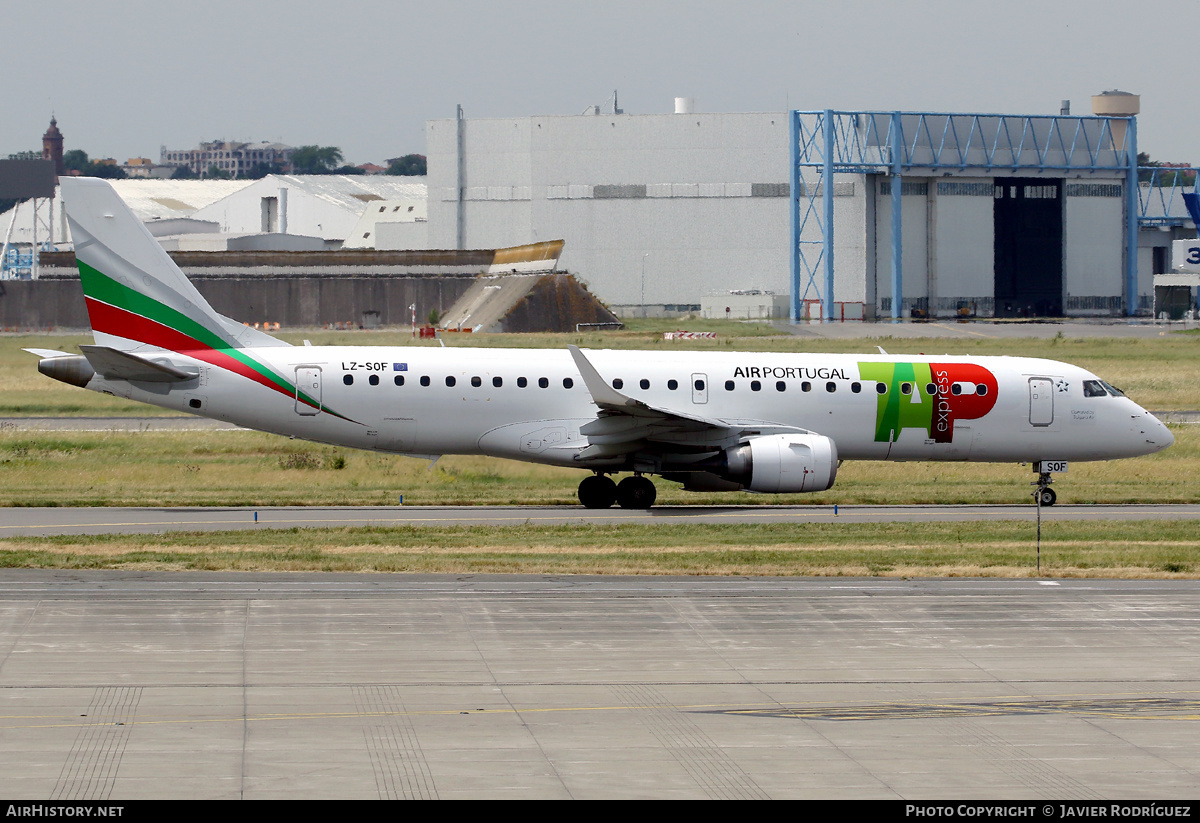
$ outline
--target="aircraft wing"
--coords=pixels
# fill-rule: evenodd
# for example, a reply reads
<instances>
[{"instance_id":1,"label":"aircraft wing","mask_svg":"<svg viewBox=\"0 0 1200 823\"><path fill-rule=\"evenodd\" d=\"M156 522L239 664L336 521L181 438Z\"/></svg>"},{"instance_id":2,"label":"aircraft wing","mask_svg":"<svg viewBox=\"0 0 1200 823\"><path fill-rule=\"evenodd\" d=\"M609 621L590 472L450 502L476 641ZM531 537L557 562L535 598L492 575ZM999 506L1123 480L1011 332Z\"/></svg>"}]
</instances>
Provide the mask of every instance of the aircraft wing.
<instances>
[{"instance_id":1,"label":"aircraft wing","mask_svg":"<svg viewBox=\"0 0 1200 823\"><path fill-rule=\"evenodd\" d=\"M764 421L724 420L649 404L631 397L614 388L603 377L577 346L570 345L569 350L594 402L600 409L596 419L580 427L580 433L588 439L589 445L580 454L581 459L618 456L638 451L650 446L660 451L677 451L702 452L730 446L747 437L766 434L809 433L805 429L775 424Z\"/></svg>"}]
</instances>

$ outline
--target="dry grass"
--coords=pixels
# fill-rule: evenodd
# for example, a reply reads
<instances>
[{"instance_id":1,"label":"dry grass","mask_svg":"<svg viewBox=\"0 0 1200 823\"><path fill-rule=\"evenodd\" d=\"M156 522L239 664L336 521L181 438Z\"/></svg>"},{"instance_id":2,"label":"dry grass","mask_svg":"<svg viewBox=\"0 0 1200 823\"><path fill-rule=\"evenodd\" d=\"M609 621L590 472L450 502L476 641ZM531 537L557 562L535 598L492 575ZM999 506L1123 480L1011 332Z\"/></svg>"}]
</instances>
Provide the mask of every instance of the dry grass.
<instances>
[{"instance_id":1,"label":"dry grass","mask_svg":"<svg viewBox=\"0 0 1200 823\"><path fill-rule=\"evenodd\" d=\"M100 568L180 570L410 572L457 574L491 573L770 576L1155 578L1192 578L1200 576L1200 536L1191 522L1054 522L1044 524L1039 575L1033 524L1007 521L991 523L772 524L768 525L673 525L351 528L54 538L14 538L0 541L0 565L9 567Z\"/></svg>"}]
</instances>

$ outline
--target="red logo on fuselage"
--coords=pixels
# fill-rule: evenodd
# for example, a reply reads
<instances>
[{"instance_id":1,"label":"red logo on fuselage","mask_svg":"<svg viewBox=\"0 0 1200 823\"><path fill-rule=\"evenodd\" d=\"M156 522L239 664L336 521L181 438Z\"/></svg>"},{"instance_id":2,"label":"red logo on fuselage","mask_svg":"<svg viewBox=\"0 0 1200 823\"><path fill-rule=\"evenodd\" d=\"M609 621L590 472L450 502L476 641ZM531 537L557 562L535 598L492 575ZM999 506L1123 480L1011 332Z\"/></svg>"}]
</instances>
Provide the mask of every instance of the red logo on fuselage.
<instances>
[{"instance_id":1,"label":"red logo on fuselage","mask_svg":"<svg viewBox=\"0 0 1200 823\"><path fill-rule=\"evenodd\" d=\"M952 442L954 421L983 418L994 406L997 398L998 384L993 374L985 368L973 364L957 363L931 363L930 367L936 392L929 436L936 442Z\"/></svg>"}]
</instances>

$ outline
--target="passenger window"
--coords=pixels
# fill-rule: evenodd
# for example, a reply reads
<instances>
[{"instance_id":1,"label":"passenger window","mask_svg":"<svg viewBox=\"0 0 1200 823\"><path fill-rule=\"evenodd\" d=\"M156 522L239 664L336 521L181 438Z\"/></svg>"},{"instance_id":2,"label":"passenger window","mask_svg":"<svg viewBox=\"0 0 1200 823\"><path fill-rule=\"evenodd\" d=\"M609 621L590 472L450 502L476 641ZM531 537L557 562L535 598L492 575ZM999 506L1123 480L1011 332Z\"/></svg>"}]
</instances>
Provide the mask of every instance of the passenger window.
<instances>
[{"instance_id":1,"label":"passenger window","mask_svg":"<svg viewBox=\"0 0 1200 823\"><path fill-rule=\"evenodd\" d=\"M876 385L876 390L878 394L882 395L887 393L888 387L885 383L877 382Z\"/></svg>"},{"instance_id":2,"label":"passenger window","mask_svg":"<svg viewBox=\"0 0 1200 823\"><path fill-rule=\"evenodd\" d=\"M473 376L471 379L471 383L472 387L480 387L482 384L481 378L478 376Z\"/></svg>"},{"instance_id":3,"label":"passenger window","mask_svg":"<svg viewBox=\"0 0 1200 823\"><path fill-rule=\"evenodd\" d=\"M672 379L667 381L667 386L669 390L673 391L677 390L678 386L678 381Z\"/></svg>"},{"instance_id":4,"label":"passenger window","mask_svg":"<svg viewBox=\"0 0 1200 823\"><path fill-rule=\"evenodd\" d=\"M368 381L371 386L375 386L379 385L380 380L378 374L371 374L368 379Z\"/></svg>"},{"instance_id":5,"label":"passenger window","mask_svg":"<svg viewBox=\"0 0 1200 823\"><path fill-rule=\"evenodd\" d=\"M621 390L623 387L623 379L619 378L615 378L612 382L613 389Z\"/></svg>"},{"instance_id":6,"label":"passenger window","mask_svg":"<svg viewBox=\"0 0 1200 823\"><path fill-rule=\"evenodd\" d=\"M405 382L405 377L402 375L396 375L394 378L394 382L396 386L403 386Z\"/></svg>"},{"instance_id":7,"label":"passenger window","mask_svg":"<svg viewBox=\"0 0 1200 823\"><path fill-rule=\"evenodd\" d=\"M907 395L911 395L913 390L913 384L907 382L903 382L900 387L902 394Z\"/></svg>"},{"instance_id":8,"label":"passenger window","mask_svg":"<svg viewBox=\"0 0 1200 823\"><path fill-rule=\"evenodd\" d=\"M778 381L776 384L776 388L778 392L784 392L786 389L786 383L783 381Z\"/></svg>"},{"instance_id":9,"label":"passenger window","mask_svg":"<svg viewBox=\"0 0 1200 823\"><path fill-rule=\"evenodd\" d=\"M527 378L523 377L517 377L517 386L520 388L525 388L528 383Z\"/></svg>"},{"instance_id":10,"label":"passenger window","mask_svg":"<svg viewBox=\"0 0 1200 823\"><path fill-rule=\"evenodd\" d=\"M492 378L492 382L493 386L498 388L503 386L503 379L498 376Z\"/></svg>"},{"instance_id":11,"label":"passenger window","mask_svg":"<svg viewBox=\"0 0 1200 823\"><path fill-rule=\"evenodd\" d=\"M448 387L454 387L456 384L456 378L453 376L447 376L445 379L445 385Z\"/></svg>"},{"instance_id":12,"label":"passenger window","mask_svg":"<svg viewBox=\"0 0 1200 823\"><path fill-rule=\"evenodd\" d=\"M542 377L538 379L538 384L540 388L544 389L548 387L549 383L548 378Z\"/></svg>"},{"instance_id":13,"label":"passenger window","mask_svg":"<svg viewBox=\"0 0 1200 823\"><path fill-rule=\"evenodd\" d=\"M803 381L801 384L801 388L802 392L810 392L812 387L811 383L808 381Z\"/></svg>"},{"instance_id":14,"label":"passenger window","mask_svg":"<svg viewBox=\"0 0 1200 823\"><path fill-rule=\"evenodd\" d=\"M927 384L925 388L926 394L932 397L937 395L937 388L935 384L931 382Z\"/></svg>"},{"instance_id":15,"label":"passenger window","mask_svg":"<svg viewBox=\"0 0 1200 823\"><path fill-rule=\"evenodd\" d=\"M641 390L648 390L650 387L650 382L648 379L642 378L639 383Z\"/></svg>"},{"instance_id":16,"label":"passenger window","mask_svg":"<svg viewBox=\"0 0 1200 823\"><path fill-rule=\"evenodd\" d=\"M563 379L563 386L565 389L569 389L573 388L573 379L569 377Z\"/></svg>"},{"instance_id":17,"label":"passenger window","mask_svg":"<svg viewBox=\"0 0 1200 823\"><path fill-rule=\"evenodd\" d=\"M705 381L701 379L694 380L694 389L697 391L705 391Z\"/></svg>"},{"instance_id":18,"label":"passenger window","mask_svg":"<svg viewBox=\"0 0 1200 823\"><path fill-rule=\"evenodd\" d=\"M353 376L349 374L345 374L343 378L343 382L347 387L353 384L354 380Z\"/></svg>"},{"instance_id":19,"label":"passenger window","mask_svg":"<svg viewBox=\"0 0 1200 823\"><path fill-rule=\"evenodd\" d=\"M761 382L757 380L753 380L755 381L751 381L750 386L751 390L757 392L761 390Z\"/></svg>"},{"instance_id":20,"label":"passenger window","mask_svg":"<svg viewBox=\"0 0 1200 823\"><path fill-rule=\"evenodd\" d=\"M826 391L829 393L834 393L836 390L836 383L832 381L826 383Z\"/></svg>"},{"instance_id":21,"label":"passenger window","mask_svg":"<svg viewBox=\"0 0 1200 823\"><path fill-rule=\"evenodd\" d=\"M951 387L951 395L958 396L962 394L962 387L959 383L954 383Z\"/></svg>"},{"instance_id":22,"label":"passenger window","mask_svg":"<svg viewBox=\"0 0 1200 823\"><path fill-rule=\"evenodd\" d=\"M856 394L861 392L861 384L858 382L853 382L851 385L852 392Z\"/></svg>"},{"instance_id":23,"label":"passenger window","mask_svg":"<svg viewBox=\"0 0 1200 823\"><path fill-rule=\"evenodd\" d=\"M425 387L429 386L431 381L429 376L422 376L420 379L421 386Z\"/></svg>"},{"instance_id":24,"label":"passenger window","mask_svg":"<svg viewBox=\"0 0 1200 823\"><path fill-rule=\"evenodd\" d=\"M735 382L732 380L727 380L724 385L725 391L733 391L735 387Z\"/></svg>"},{"instance_id":25,"label":"passenger window","mask_svg":"<svg viewBox=\"0 0 1200 823\"><path fill-rule=\"evenodd\" d=\"M976 385L976 396L985 396L988 391L988 387L984 384L981 383Z\"/></svg>"}]
</instances>

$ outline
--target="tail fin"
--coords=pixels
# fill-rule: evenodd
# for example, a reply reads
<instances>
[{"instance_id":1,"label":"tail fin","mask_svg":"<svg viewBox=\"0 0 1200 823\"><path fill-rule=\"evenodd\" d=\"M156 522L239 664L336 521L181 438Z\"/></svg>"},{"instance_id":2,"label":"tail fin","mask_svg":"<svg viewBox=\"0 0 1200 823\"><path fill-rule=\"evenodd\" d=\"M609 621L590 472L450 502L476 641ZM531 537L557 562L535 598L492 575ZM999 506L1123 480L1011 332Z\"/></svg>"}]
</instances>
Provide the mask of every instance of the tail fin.
<instances>
[{"instance_id":1,"label":"tail fin","mask_svg":"<svg viewBox=\"0 0 1200 823\"><path fill-rule=\"evenodd\" d=\"M99 179L63 177L60 182L65 211L71 232L90 320L96 344L128 352L150 349L182 350L203 348L235 349L253 346L282 346L287 344L218 314L189 281L109 183Z\"/></svg>"}]
</instances>

